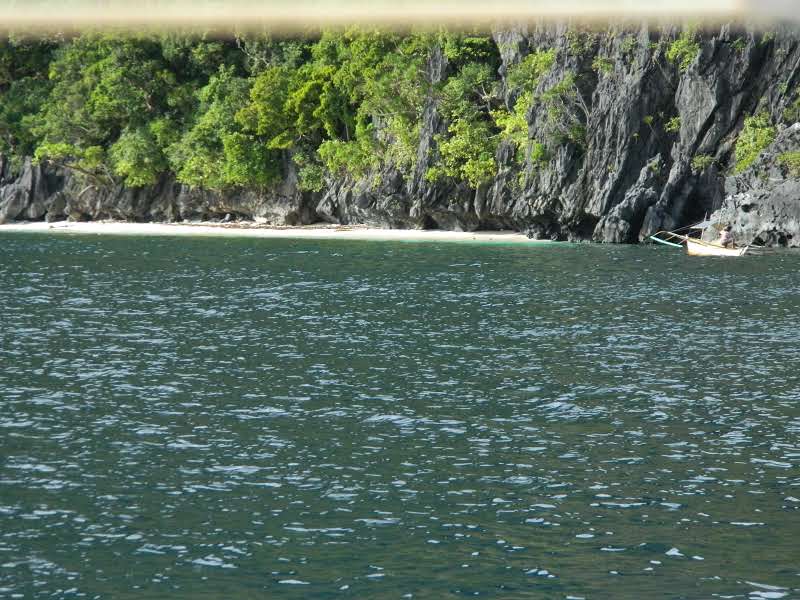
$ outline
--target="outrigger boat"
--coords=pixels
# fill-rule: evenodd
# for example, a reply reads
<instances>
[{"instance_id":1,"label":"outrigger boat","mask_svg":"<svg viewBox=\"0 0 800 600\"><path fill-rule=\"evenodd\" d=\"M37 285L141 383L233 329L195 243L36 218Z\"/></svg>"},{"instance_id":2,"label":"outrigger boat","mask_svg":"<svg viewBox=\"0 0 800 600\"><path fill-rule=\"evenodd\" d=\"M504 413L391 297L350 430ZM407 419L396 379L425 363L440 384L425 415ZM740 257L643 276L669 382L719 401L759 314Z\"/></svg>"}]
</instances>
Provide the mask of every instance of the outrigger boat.
<instances>
[{"instance_id":1,"label":"outrigger boat","mask_svg":"<svg viewBox=\"0 0 800 600\"><path fill-rule=\"evenodd\" d=\"M750 248L749 246L739 248L735 247L727 247L687 237L686 242L686 246L687 254L691 256L742 256L746 254Z\"/></svg>"},{"instance_id":2,"label":"outrigger boat","mask_svg":"<svg viewBox=\"0 0 800 600\"><path fill-rule=\"evenodd\" d=\"M685 247L688 256L743 256L751 249L751 245L743 247L728 247L702 240L697 237L693 237L678 232L682 231L693 230L702 232L711 225L709 221L704 221L700 223L673 231L659 231L648 238L654 242L678 248Z\"/></svg>"}]
</instances>

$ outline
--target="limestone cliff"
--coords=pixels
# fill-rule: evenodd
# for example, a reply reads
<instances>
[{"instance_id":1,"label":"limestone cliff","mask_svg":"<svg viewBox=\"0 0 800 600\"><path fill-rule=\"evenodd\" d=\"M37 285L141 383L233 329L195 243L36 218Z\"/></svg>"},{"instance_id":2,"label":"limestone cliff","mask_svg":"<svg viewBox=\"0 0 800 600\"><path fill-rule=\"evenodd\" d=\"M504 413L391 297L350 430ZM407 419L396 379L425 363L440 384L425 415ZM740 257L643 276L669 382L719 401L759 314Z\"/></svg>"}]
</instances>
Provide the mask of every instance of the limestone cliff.
<instances>
[{"instance_id":1,"label":"limestone cliff","mask_svg":"<svg viewBox=\"0 0 800 600\"><path fill-rule=\"evenodd\" d=\"M650 25L610 27L576 39L574 26L544 24L496 29L493 34L503 60L497 76L504 94L512 94L505 81L508 70L534 49L556 49L556 61L537 84L541 94L571 74L575 75L578 113L584 138L552 144L546 157L519 163L507 141L499 144L496 157L498 168L494 179L475 190L458 181L431 181L424 176L437 156L437 136L448 129L433 93L424 106L416 164L413 172L402 172L387 164L360 180L330 179L320 192L302 192L287 154L282 183L271 190L232 190L225 193L191 189L168 178L149 188L95 187L68 173L32 165L29 159L13 174L8 161L0 157L0 220L110 219L160 221L221 218L225 214L277 224L304 224L319 221L398 228L437 228L463 230L508 228L527 231L534 237L623 243L636 242L661 229L673 229L710 214L735 225L738 239L778 245L800 246L800 180L776 159L779 154L800 150L798 127L786 122L787 108L796 103L800 85L800 31L784 26L765 32L727 25L697 34L698 51L684 65L668 58L668 50L680 34L680 29ZM776 140L749 169L733 178L734 147L748 115L767 114L778 130ZM527 115L530 140L543 140L552 135L547 108L535 104ZM434 84L448 77L450 66L443 52L432 52L426 76Z\"/></svg>"}]
</instances>

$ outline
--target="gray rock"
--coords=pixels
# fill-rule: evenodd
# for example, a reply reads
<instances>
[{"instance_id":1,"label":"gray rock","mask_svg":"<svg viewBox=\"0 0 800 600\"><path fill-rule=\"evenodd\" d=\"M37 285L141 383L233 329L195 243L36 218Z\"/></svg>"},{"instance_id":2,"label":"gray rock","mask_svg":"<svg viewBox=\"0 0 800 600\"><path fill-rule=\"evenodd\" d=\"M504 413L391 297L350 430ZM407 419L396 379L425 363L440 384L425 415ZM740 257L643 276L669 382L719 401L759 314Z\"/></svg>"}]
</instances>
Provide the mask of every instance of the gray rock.
<instances>
[{"instance_id":1,"label":"gray rock","mask_svg":"<svg viewBox=\"0 0 800 600\"><path fill-rule=\"evenodd\" d=\"M33 165L30 158L25 158L17 174L13 172L11 161L0 155L0 223L18 220L41 220L51 210L51 206L56 200L63 179L58 172L49 172L40 165Z\"/></svg>"},{"instance_id":2,"label":"gray rock","mask_svg":"<svg viewBox=\"0 0 800 600\"><path fill-rule=\"evenodd\" d=\"M282 226L325 222L395 228L437 228L467 231L479 229L517 229L539 238L634 243L661 229L675 229L714 212L715 218L735 223L735 234L743 239L781 245L798 245L797 182L776 162L779 153L799 148L796 128L786 129L748 172L726 180L733 158L733 148L747 116L763 110L779 123L785 108L795 101L800 74L800 31L784 24L768 38L753 30L724 26L699 33L700 52L685 72L666 59L666 50L680 31L666 26L613 27L588 34L575 52L575 31L565 23L497 28L493 33L502 61L498 74L503 99L511 106L515 92L505 80L510 68L534 50L556 49L556 64L539 79L539 95L572 73L578 76L576 113L586 132L583 141L556 140L547 109L539 102L527 116L530 139L546 145L549 156L544 162L519 161L510 142L500 142L496 157L498 171L493 180L475 190L458 181L429 181L425 175L438 157L437 136L446 133L448 124L439 111L435 87L454 72L441 48L433 50L425 71L432 90L423 107L415 170L401 173L393 164L381 165L361 179L342 178L328 181L319 193L301 191L294 164L285 156L282 182L268 190L234 190L215 192L189 188L168 177L147 188L97 187L66 171L32 165L29 159L13 174L9 161L0 156L0 220L113 219L140 221L221 220L227 213L235 220L251 219ZM667 131L667 122L679 117L679 131Z\"/></svg>"},{"instance_id":3,"label":"gray rock","mask_svg":"<svg viewBox=\"0 0 800 600\"><path fill-rule=\"evenodd\" d=\"M655 204L659 198L658 190L662 187L661 180L663 167L661 157L657 156L642 168L638 181L628 190L623 200L602 217L595 228L592 240L607 243L634 243L649 208Z\"/></svg>"},{"instance_id":4,"label":"gray rock","mask_svg":"<svg viewBox=\"0 0 800 600\"><path fill-rule=\"evenodd\" d=\"M727 178L725 187L727 194L720 209L711 215L711 220L720 227L730 224L737 244L742 245L753 243L770 246L800 247L800 179L790 173L787 167L781 163L778 157L785 152L800 151L800 122L780 131L774 142L751 167L739 175ZM706 233L709 238L715 236L715 231L710 231Z\"/></svg>"}]
</instances>

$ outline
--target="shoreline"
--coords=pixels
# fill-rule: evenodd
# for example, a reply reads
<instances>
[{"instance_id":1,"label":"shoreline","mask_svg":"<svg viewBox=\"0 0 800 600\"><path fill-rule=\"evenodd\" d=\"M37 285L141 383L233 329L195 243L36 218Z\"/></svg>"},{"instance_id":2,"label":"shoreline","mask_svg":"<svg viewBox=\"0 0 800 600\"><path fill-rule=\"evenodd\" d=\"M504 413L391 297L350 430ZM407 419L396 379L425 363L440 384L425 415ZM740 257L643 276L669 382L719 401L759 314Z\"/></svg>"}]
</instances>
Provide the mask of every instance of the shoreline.
<instances>
[{"instance_id":1,"label":"shoreline","mask_svg":"<svg viewBox=\"0 0 800 600\"><path fill-rule=\"evenodd\" d=\"M318 224L302 226L273 226L252 224L197 222L161 223L136 223L120 221L98 221L78 222L60 221L56 222L14 222L0 225L0 232L54 233L59 234L67 233L105 235L181 236L206 236L286 239L322 239L392 241L465 242L489 242L537 244L553 244L548 240L533 240L518 232L506 231L486 231L464 232L437 230L391 229L374 228L361 225L345 226L330 224Z\"/></svg>"}]
</instances>

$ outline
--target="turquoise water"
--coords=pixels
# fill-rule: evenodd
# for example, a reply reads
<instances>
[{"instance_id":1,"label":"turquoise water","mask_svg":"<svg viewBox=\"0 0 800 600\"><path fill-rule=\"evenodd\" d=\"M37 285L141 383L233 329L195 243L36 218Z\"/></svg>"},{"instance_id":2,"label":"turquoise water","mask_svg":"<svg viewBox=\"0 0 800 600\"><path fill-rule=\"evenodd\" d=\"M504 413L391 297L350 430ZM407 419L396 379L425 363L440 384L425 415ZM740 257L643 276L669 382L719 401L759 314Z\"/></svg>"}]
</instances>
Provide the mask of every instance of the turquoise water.
<instances>
[{"instance_id":1,"label":"turquoise water","mask_svg":"<svg viewBox=\"0 0 800 600\"><path fill-rule=\"evenodd\" d=\"M670 249L582 245L548 246L221 239L92 237L3 234L0 244L0 595L4 598L785 598L800 597L800 375L797 338L800 309L800 254L739 259L690 259Z\"/></svg>"}]
</instances>

